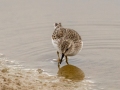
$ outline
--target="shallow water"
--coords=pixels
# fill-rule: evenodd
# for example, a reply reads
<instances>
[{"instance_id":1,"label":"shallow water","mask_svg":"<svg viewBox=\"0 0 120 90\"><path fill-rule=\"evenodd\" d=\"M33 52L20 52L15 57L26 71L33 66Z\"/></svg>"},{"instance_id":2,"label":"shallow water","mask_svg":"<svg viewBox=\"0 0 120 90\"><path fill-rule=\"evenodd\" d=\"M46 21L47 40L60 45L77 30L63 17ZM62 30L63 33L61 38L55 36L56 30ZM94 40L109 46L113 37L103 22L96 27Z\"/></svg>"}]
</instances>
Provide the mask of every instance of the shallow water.
<instances>
[{"instance_id":1,"label":"shallow water","mask_svg":"<svg viewBox=\"0 0 120 90\"><path fill-rule=\"evenodd\" d=\"M120 14L120 1L116 0L115 1L111 0L107 1L93 1L95 0L87 1L82 0L70 1L65 1L61 0L61 1L52 0L47 2L45 1L40 1L36 0L36 1L29 0L23 1L25 0L17 1L14 0L10 1L8 0L4 1L0 0L0 13L1 11L0 18L0 49L1 57L8 58L8 60L17 62L25 68L34 69L40 68L45 70L48 74L56 75L58 71L57 63L52 60L57 58L56 51L52 45L51 41L51 37L53 30L53 26L54 22L61 22L64 27L75 29L81 36L83 40L84 45L82 51L78 55L69 58L69 63L78 67L84 71L86 79L88 79L94 82L94 89L102 90L119 90L120 86L119 87L120 79L120 63L119 59L120 51ZM64 61L61 66L66 65Z\"/></svg>"}]
</instances>

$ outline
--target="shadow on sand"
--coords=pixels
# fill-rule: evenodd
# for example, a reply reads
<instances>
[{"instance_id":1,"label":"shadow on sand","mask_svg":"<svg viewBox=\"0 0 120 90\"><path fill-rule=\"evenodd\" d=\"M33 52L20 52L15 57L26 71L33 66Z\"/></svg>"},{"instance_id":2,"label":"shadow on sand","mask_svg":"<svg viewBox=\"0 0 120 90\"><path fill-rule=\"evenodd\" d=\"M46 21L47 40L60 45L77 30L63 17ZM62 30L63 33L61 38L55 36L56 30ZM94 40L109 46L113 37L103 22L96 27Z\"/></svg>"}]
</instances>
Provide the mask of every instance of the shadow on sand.
<instances>
[{"instance_id":1,"label":"shadow on sand","mask_svg":"<svg viewBox=\"0 0 120 90\"><path fill-rule=\"evenodd\" d=\"M76 81L80 81L84 79L85 75L83 71L79 68L73 65L66 65L62 67L58 70L58 76L61 76L66 78L67 79L75 80Z\"/></svg>"}]
</instances>

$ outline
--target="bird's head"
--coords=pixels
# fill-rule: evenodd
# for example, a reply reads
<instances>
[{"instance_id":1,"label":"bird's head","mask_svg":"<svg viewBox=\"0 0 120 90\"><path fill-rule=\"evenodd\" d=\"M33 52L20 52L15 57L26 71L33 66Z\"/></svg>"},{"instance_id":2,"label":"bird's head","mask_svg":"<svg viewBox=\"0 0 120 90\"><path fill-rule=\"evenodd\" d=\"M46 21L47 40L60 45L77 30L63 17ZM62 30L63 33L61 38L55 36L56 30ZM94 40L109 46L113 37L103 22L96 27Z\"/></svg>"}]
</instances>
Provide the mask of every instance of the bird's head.
<instances>
[{"instance_id":1,"label":"bird's head","mask_svg":"<svg viewBox=\"0 0 120 90\"><path fill-rule=\"evenodd\" d=\"M71 40L63 40L63 42L61 42L60 49L60 50L62 54L60 64L61 64L63 57L66 56L70 55L74 50L74 42Z\"/></svg>"}]
</instances>

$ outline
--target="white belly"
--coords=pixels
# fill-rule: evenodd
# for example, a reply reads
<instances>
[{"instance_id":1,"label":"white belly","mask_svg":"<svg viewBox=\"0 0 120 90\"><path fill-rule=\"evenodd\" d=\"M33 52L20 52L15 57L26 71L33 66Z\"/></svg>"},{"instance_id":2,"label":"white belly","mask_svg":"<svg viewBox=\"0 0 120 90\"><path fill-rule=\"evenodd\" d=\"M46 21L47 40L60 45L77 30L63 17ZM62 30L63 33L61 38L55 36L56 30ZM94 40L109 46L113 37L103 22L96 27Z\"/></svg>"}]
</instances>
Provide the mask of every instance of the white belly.
<instances>
[{"instance_id":1,"label":"white belly","mask_svg":"<svg viewBox=\"0 0 120 90\"><path fill-rule=\"evenodd\" d=\"M58 41L52 39L52 43L54 47L55 47L57 51L59 51L58 42Z\"/></svg>"}]
</instances>

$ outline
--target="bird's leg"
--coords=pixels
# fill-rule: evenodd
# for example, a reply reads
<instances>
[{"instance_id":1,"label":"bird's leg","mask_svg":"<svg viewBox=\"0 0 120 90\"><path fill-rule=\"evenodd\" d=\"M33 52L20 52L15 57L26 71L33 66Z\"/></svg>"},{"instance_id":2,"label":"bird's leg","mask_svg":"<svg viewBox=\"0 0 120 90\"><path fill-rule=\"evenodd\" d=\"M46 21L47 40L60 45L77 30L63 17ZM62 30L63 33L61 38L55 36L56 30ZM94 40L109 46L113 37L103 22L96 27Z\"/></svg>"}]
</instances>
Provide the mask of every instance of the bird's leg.
<instances>
[{"instance_id":1,"label":"bird's leg","mask_svg":"<svg viewBox=\"0 0 120 90\"><path fill-rule=\"evenodd\" d=\"M57 50L58 60L58 68L60 68L60 61L59 52Z\"/></svg>"},{"instance_id":2,"label":"bird's leg","mask_svg":"<svg viewBox=\"0 0 120 90\"><path fill-rule=\"evenodd\" d=\"M69 65L67 56L65 56L66 60L66 63Z\"/></svg>"}]
</instances>

